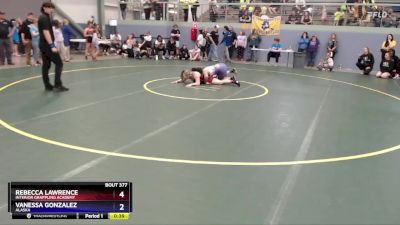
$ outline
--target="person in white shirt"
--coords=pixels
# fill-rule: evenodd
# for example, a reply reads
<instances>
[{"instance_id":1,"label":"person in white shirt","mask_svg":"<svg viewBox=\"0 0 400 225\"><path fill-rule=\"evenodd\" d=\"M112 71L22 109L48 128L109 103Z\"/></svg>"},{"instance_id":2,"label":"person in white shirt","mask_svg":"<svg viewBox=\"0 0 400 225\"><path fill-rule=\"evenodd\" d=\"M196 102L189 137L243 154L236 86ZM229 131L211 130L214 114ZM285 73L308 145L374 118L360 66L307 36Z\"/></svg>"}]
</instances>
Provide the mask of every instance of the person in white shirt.
<instances>
[{"instance_id":1,"label":"person in white shirt","mask_svg":"<svg viewBox=\"0 0 400 225\"><path fill-rule=\"evenodd\" d=\"M93 61L95 61L97 60L97 56L99 51L99 42L101 38L100 29L99 25L96 25L96 28L95 26L92 38L92 44L94 48L93 49Z\"/></svg>"},{"instance_id":2,"label":"person in white shirt","mask_svg":"<svg viewBox=\"0 0 400 225\"><path fill-rule=\"evenodd\" d=\"M53 23L53 27L54 39L55 45L58 50L59 53L62 60L64 60L66 59L65 54L64 39L63 34L61 28L61 24L58 20L54 20Z\"/></svg>"},{"instance_id":3,"label":"person in white shirt","mask_svg":"<svg viewBox=\"0 0 400 225\"><path fill-rule=\"evenodd\" d=\"M200 61L201 59L201 53L200 55L201 50L199 49L197 45L196 46L195 44L194 49L189 50L190 60L193 61Z\"/></svg>"},{"instance_id":4,"label":"person in white shirt","mask_svg":"<svg viewBox=\"0 0 400 225\"><path fill-rule=\"evenodd\" d=\"M201 52L201 58L203 59L207 59L207 52L206 50L207 40L206 38L207 32L205 28L202 28L204 29L200 31L200 33L197 38L197 45Z\"/></svg>"},{"instance_id":5,"label":"person in white shirt","mask_svg":"<svg viewBox=\"0 0 400 225\"><path fill-rule=\"evenodd\" d=\"M151 55L152 50L152 36L149 30L144 36L145 46L147 49L147 53L150 57L152 54Z\"/></svg>"},{"instance_id":6,"label":"person in white shirt","mask_svg":"<svg viewBox=\"0 0 400 225\"><path fill-rule=\"evenodd\" d=\"M162 59L165 60L166 48L166 43L164 39L163 39L161 35L158 35L154 45L155 56L155 60L158 60L159 54L161 50L162 53Z\"/></svg>"},{"instance_id":7,"label":"person in white shirt","mask_svg":"<svg viewBox=\"0 0 400 225\"><path fill-rule=\"evenodd\" d=\"M138 45L135 38L134 34L129 34L131 35L128 35L126 42L127 54L128 58L132 58L139 57L139 52Z\"/></svg>"},{"instance_id":8,"label":"person in white shirt","mask_svg":"<svg viewBox=\"0 0 400 225\"><path fill-rule=\"evenodd\" d=\"M332 71L334 66L334 62L332 58L331 59L331 54L328 52L325 57L319 64L317 67L318 70L323 71L330 71L330 72Z\"/></svg>"},{"instance_id":9,"label":"person in white shirt","mask_svg":"<svg viewBox=\"0 0 400 225\"><path fill-rule=\"evenodd\" d=\"M306 4L305 0L295 0L296 8L300 10L303 9L305 9L306 5Z\"/></svg>"},{"instance_id":10,"label":"person in white shirt","mask_svg":"<svg viewBox=\"0 0 400 225\"><path fill-rule=\"evenodd\" d=\"M111 46L111 48L115 50L116 51L116 55L120 53L122 44L122 40L121 35L117 32L114 34L110 34Z\"/></svg>"},{"instance_id":11,"label":"person in white shirt","mask_svg":"<svg viewBox=\"0 0 400 225\"><path fill-rule=\"evenodd\" d=\"M247 45L247 38L245 32L241 31L238 36L237 39L236 45L237 51L238 60L242 61L243 59L245 49Z\"/></svg>"}]
</instances>

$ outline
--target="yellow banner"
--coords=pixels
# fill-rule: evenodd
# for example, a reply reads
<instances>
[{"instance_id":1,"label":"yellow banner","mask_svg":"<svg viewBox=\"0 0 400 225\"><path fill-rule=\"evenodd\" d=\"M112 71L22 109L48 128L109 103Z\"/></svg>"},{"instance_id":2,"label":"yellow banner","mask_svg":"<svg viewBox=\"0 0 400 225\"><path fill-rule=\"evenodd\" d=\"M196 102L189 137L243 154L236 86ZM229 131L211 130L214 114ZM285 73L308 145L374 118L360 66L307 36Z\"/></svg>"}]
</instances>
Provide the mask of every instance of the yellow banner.
<instances>
[{"instance_id":1,"label":"yellow banner","mask_svg":"<svg viewBox=\"0 0 400 225\"><path fill-rule=\"evenodd\" d=\"M265 36L273 36L280 35L281 17L282 16L278 16L273 18L266 19L262 19L262 18L257 16L253 16L252 19L252 29L254 29L257 31L258 35Z\"/></svg>"}]
</instances>

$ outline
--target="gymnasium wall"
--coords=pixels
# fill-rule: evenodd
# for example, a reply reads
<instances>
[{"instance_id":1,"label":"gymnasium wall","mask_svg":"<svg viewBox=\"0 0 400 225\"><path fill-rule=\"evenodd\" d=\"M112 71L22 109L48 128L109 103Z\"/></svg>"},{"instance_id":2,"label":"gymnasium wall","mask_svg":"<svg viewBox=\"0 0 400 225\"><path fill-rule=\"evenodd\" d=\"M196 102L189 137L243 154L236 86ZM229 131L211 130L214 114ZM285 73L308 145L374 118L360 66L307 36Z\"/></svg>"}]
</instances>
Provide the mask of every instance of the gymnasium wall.
<instances>
[{"instance_id":1,"label":"gymnasium wall","mask_svg":"<svg viewBox=\"0 0 400 225\"><path fill-rule=\"evenodd\" d=\"M388 33L394 34L396 40L400 41L400 29L392 28L352 27L313 26L291 25L282 25L281 35L280 36L284 49L291 47L297 50L297 41L303 31L308 31L310 36L316 33L321 43L320 49L317 57L318 61L326 53L326 49L328 38L332 32L336 32L338 39L338 52L335 59L336 68L340 66L344 70L356 69L355 63L359 55L364 47L370 47L378 63L375 64L375 69L379 67L380 59L380 47L385 38ZM124 40L128 34L133 33L138 37L141 34L150 31L155 38L158 34L168 38L173 24L174 23L158 21L156 25L154 21L149 22L141 21L126 23L119 21L120 23L117 29L121 34ZM181 43L187 43L190 49L194 46L194 42L190 40L191 23L179 23L182 34ZM273 41L273 37L262 37L261 48L269 48ZM249 29L242 29L243 24L232 24L237 34L241 30L245 31L247 36L249 33ZM259 60L261 63L266 62L266 53L259 53ZM210 31L214 24L208 23L199 24L200 27L206 27ZM223 56L224 47L222 43L219 47L219 57ZM286 62L287 54L283 53L281 59L282 64ZM220 35L220 39L222 39L223 24L221 22ZM399 45L396 51L400 53ZM290 61L293 59L291 55Z\"/></svg>"},{"instance_id":2,"label":"gymnasium wall","mask_svg":"<svg viewBox=\"0 0 400 225\"><path fill-rule=\"evenodd\" d=\"M91 16L93 16L97 19L98 12L97 9L97 0L52 0L55 4L72 18L76 23L80 23L85 24L89 20Z\"/></svg>"},{"instance_id":3,"label":"gymnasium wall","mask_svg":"<svg viewBox=\"0 0 400 225\"><path fill-rule=\"evenodd\" d=\"M9 19L14 18L18 18L25 19L28 12L32 12L39 16L40 12L40 7L43 1L44 0L0 0L0 11L2 11L6 12L6 18Z\"/></svg>"},{"instance_id":4,"label":"gymnasium wall","mask_svg":"<svg viewBox=\"0 0 400 225\"><path fill-rule=\"evenodd\" d=\"M98 17L97 0L51 0L55 3L77 23L81 24L85 24L89 20L91 16L95 17L96 21L98 21ZM119 19L119 5L118 0L105 0L104 2L105 18L105 22L107 25L110 19Z\"/></svg>"}]
</instances>

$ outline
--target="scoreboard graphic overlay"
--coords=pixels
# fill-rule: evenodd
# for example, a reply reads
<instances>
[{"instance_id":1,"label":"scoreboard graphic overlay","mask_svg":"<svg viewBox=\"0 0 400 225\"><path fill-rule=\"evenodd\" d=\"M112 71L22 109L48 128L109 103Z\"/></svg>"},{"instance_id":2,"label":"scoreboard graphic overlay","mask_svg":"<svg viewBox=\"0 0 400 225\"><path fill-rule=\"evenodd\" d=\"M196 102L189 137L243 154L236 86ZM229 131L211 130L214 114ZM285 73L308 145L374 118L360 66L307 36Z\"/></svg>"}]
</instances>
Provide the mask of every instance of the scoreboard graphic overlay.
<instances>
[{"instance_id":1,"label":"scoreboard graphic overlay","mask_svg":"<svg viewBox=\"0 0 400 225\"><path fill-rule=\"evenodd\" d=\"M8 210L11 214L13 219L100 219L123 220L129 219L129 216L132 211L132 182L10 182L8 185Z\"/></svg>"}]
</instances>

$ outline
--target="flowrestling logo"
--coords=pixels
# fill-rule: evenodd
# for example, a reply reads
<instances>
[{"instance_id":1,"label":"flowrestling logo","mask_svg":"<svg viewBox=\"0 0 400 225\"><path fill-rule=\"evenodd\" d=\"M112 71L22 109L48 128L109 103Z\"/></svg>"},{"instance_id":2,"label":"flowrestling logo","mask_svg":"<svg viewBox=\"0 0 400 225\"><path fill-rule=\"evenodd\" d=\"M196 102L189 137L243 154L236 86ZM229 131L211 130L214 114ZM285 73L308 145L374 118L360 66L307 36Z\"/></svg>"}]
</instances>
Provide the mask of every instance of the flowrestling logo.
<instances>
[{"instance_id":1,"label":"flowrestling logo","mask_svg":"<svg viewBox=\"0 0 400 225\"><path fill-rule=\"evenodd\" d=\"M370 14L372 18L384 18L388 17L388 12L386 11L380 11L378 12L368 12L369 16Z\"/></svg>"}]
</instances>

